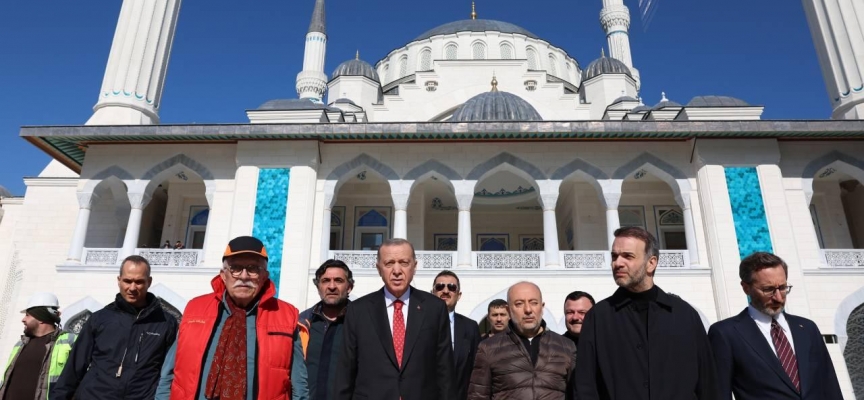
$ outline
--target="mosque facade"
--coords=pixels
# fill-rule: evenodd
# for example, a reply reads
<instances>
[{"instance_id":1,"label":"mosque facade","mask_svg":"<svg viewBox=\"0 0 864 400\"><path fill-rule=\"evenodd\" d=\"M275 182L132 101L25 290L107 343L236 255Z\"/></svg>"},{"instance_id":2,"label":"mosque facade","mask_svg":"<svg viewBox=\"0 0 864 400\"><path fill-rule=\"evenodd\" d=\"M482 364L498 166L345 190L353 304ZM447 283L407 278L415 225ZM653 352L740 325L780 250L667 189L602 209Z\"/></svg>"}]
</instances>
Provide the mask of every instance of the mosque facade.
<instances>
[{"instance_id":1,"label":"mosque facade","mask_svg":"<svg viewBox=\"0 0 864 400\"><path fill-rule=\"evenodd\" d=\"M584 65L556 45L513 23L478 18L477 14L432 28L371 64L357 56L328 73L323 70L328 41L324 0L317 0L307 34L303 66L296 79L298 98L270 100L247 112L248 124L161 125L158 112L181 0L124 0L94 115L82 126L27 126L20 135L54 159L37 177L25 178L26 196L0 199L0 360L19 336L18 314L33 291L52 290L61 300L64 325L77 330L90 314L113 300L119 262L136 253L153 263L154 292L178 316L190 299L208 291L228 240L241 234L261 237L271 257L268 268L281 298L303 309L319 301L311 277L325 259L340 259L351 265L356 281L353 298L381 287L375 267L375 249L387 238L406 238L416 246L419 263L414 286L427 291L439 270L454 270L461 278L463 295L457 311L482 322L489 301L503 297L508 286L523 279L537 283L544 292L546 322L553 330L564 331L562 301L572 290L583 290L603 299L615 290L608 251L615 228L641 225L657 237L662 250L655 283L697 307L706 325L737 314L747 304L738 279L739 260L755 251L773 251L789 263L789 312L815 320L823 334L847 397L864 393L864 78L864 17L850 17L851 0L804 0L804 4L834 111L830 121L762 121L763 107L732 97L706 94L680 103L665 97L649 105L639 96L642 79L629 45L630 13L622 0L604 0L599 20L609 53ZM163 248L181 241L184 249Z\"/></svg>"}]
</instances>

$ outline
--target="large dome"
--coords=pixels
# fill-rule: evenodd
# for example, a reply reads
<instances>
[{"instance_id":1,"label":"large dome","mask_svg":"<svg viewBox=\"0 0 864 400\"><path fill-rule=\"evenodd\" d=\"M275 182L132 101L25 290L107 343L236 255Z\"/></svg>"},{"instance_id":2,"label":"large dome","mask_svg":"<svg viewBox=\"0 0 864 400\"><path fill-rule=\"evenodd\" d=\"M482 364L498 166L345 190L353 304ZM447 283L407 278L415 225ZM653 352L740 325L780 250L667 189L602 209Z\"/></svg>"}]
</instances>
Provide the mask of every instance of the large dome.
<instances>
[{"instance_id":1,"label":"large dome","mask_svg":"<svg viewBox=\"0 0 864 400\"><path fill-rule=\"evenodd\" d=\"M457 108L453 115L449 121L454 122L499 121L542 121L542 118L533 106L523 99L516 95L506 92L501 92L494 88L493 91L482 93L473 97Z\"/></svg>"},{"instance_id":2,"label":"large dome","mask_svg":"<svg viewBox=\"0 0 864 400\"><path fill-rule=\"evenodd\" d=\"M11 192L1 185L0 186L0 198L5 197L12 197L12 196Z\"/></svg>"},{"instance_id":3,"label":"large dome","mask_svg":"<svg viewBox=\"0 0 864 400\"><path fill-rule=\"evenodd\" d=\"M540 39L536 35L525 29L516 25L506 22L493 20L475 19L466 19L452 22L441 25L426 32L414 39L416 41L427 39L440 35L454 34L458 32L481 32L492 31L506 33L520 34L535 39Z\"/></svg>"},{"instance_id":4,"label":"large dome","mask_svg":"<svg viewBox=\"0 0 864 400\"><path fill-rule=\"evenodd\" d=\"M357 58L343 62L339 66L338 65L331 75L331 80L341 76L361 76L366 77L376 82L380 82L379 76L376 70L368 63Z\"/></svg>"},{"instance_id":5,"label":"large dome","mask_svg":"<svg viewBox=\"0 0 864 400\"><path fill-rule=\"evenodd\" d=\"M622 62L614 58L602 56L602 57L590 63L583 71L582 82L586 81L603 74L623 74L632 77L630 69Z\"/></svg>"}]
</instances>

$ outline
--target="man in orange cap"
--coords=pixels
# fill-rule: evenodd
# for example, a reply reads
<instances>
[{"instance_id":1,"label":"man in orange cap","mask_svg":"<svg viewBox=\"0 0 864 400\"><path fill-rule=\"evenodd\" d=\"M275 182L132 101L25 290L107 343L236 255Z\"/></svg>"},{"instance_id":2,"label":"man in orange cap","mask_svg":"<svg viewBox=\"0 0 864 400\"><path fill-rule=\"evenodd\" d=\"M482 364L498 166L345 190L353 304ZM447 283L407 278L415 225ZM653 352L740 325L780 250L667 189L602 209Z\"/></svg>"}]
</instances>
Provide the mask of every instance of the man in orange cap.
<instances>
[{"instance_id":1,"label":"man in orange cap","mask_svg":"<svg viewBox=\"0 0 864 400\"><path fill-rule=\"evenodd\" d=\"M241 236L230 241L223 256L223 269L212 281L213 292L193 299L188 303L181 322L177 340L166 358L155 399L187 400L218 398L222 400L289 399L294 391L297 397L304 398L306 387L306 371L298 329L298 310L292 305L275 298L275 288L269 277L267 266L268 257L265 247L259 239L249 236Z\"/></svg>"}]
</instances>

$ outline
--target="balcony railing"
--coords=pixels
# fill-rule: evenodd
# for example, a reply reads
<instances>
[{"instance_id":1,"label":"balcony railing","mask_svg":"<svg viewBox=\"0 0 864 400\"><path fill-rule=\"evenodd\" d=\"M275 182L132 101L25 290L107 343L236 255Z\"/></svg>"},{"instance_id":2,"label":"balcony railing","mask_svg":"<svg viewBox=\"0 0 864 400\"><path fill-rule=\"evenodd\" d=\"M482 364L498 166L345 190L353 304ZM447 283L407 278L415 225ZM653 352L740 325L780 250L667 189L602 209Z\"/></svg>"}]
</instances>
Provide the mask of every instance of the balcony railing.
<instances>
[{"instance_id":1,"label":"balcony railing","mask_svg":"<svg viewBox=\"0 0 864 400\"><path fill-rule=\"evenodd\" d=\"M515 251L507 252L472 252L472 268L482 270L532 270L545 269L545 252ZM608 269L612 266L609 251L595 250L597 251L559 251L562 269L571 270L595 270ZM440 270L456 268L457 263L457 252L447 251L417 251L418 269ZM329 258L344 261L351 269L374 269L376 264L376 251L337 250L329 252ZM661 250L658 268L667 269L690 269L689 254L687 250Z\"/></svg>"},{"instance_id":2,"label":"balcony railing","mask_svg":"<svg viewBox=\"0 0 864 400\"><path fill-rule=\"evenodd\" d=\"M165 249L137 248L134 253L147 259L151 266L158 267L194 267L199 265L203 259L203 250L197 249L185 249L181 250ZM121 249L117 248L84 248L82 256L82 264L93 266L118 266L122 260L120 258Z\"/></svg>"},{"instance_id":3,"label":"balcony railing","mask_svg":"<svg viewBox=\"0 0 864 400\"><path fill-rule=\"evenodd\" d=\"M858 249L822 249L822 255L828 268L857 268L864 267L864 250Z\"/></svg>"}]
</instances>

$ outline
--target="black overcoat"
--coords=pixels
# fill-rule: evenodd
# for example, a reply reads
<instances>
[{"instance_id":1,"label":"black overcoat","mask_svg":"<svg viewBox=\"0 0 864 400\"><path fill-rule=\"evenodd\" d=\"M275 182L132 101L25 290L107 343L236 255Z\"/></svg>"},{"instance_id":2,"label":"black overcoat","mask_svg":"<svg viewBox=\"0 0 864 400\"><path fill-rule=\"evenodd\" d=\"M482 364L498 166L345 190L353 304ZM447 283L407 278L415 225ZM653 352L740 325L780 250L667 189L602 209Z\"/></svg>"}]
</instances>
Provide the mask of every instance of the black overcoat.
<instances>
[{"instance_id":1,"label":"black overcoat","mask_svg":"<svg viewBox=\"0 0 864 400\"><path fill-rule=\"evenodd\" d=\"M714 362L705 329L698 314L693 307L678 297L666 293L658 288L657 300L649 302L647 332L643 329L637 313L632 307L633 303L623 288L619 288L612 296L596 304L586 315L580 337L576 367L576 398L580 400L608 399L613 400L641 400L716 399L717 385Z\"/></svg>"}]
</instances>

